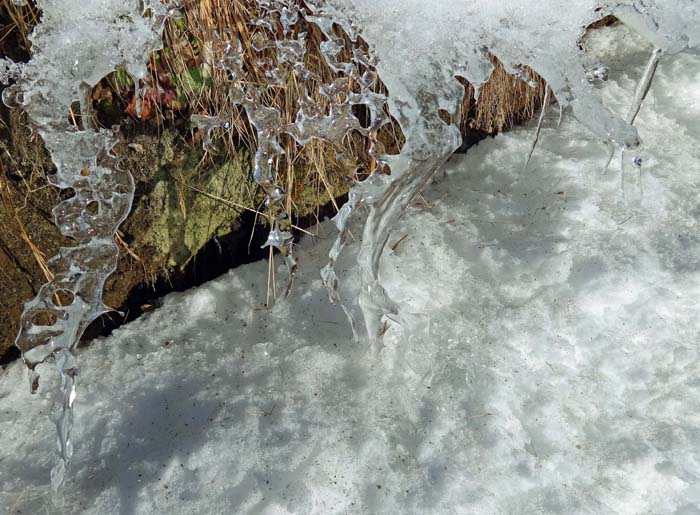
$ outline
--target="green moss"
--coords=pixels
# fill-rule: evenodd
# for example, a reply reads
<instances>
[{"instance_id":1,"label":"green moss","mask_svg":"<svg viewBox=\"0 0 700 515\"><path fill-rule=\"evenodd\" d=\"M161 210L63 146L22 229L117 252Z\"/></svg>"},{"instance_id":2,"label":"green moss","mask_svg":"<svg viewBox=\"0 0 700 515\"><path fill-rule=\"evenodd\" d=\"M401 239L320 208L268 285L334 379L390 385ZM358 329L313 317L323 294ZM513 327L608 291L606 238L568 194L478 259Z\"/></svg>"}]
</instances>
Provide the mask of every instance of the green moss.
<instances>
[{"instance_id":1,"label":"green moss","mask_svg":"<svg viewBox=\"0 0 700 515\"><path fill-rule=\"evenodd\" d=\"M184 226L184 236L183 241L191 257L214 236L225 236L233 230L243 208L234 206L193 191L189 194L188 211ZM252 165L250 152L239 152L234 159L227 162L211 171L200 189L208 192L229 202L243 206L253 206L253 196L250 185Z\"/></svg>"},{"instance_id":2,"label":"green moss","mask_svg":"<svg viewBox=\"0 0 700 515\"><path fill-rule=\"evenodd\" d=\"M195 176L196 165L201 156L191 151L178 161L178 153L173 144L172 138L164 133L162 144L163 160L170 163L156 179L143 212L152 221L142 239L142 243L154 247L159 255L166 256L167 266L180 270L213 236L223 236L235 229L237 221L243 209L234 205L253 206L253 195L251 191L251 153L243 151L224 163L208 168L206 172ZM212 195L223 200L218 200L211 197Z\"/></svg>"}]
</instances>

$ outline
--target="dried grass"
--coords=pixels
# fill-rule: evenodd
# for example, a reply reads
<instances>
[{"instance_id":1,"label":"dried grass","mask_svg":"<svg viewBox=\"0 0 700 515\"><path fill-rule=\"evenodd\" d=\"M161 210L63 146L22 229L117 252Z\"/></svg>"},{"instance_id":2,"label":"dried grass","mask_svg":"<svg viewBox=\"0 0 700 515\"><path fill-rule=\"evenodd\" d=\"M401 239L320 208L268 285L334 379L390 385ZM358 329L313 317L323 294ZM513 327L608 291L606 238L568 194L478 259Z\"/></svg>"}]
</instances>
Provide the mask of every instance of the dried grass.
<instances>
[{"instance_id":1,"label":"dried grass","mask_svg":"<svg viewBox=\"0 0 700 515\"><path fill-rule=\"evenodd\" d=\"M256 0L184 0L183 5L183 21L168 21L164 35L165 50L151 56L151 68L156 82L158 73L165 71L182 78L193 66L201 71L207 79L205 87L196 87L184 80L179 87L187 99L188 112L207 114L231 113L230 129L219 135L225 154L233 155L241 148L255 148L255 135L242 110L233 104L230 96L229 80L225 73L210 66L214 43L222 34L241 40L247 80L253 83L267 83L262 70L255 66L251 40L259 29L249 23L257 6ZM286 211L298 215L307 214L327 201L335 203L335 199L346 191L354 181L375 170L376 165L367 152L367 141L357 134L350 134L344 142L342 155L330 144L316 140L300 148L290 137L281 142L287 153L279 167L278 183L288 192ZM531 77L538 85L534 88L509 74L498 60L493 57L494 71L490 80L481 90L478 103L474 97L474 88L467 83L460 125L462 131L495 134L533 117L542 102L546 84L530 70ZM19 48L28 48L27 34L38 19L36 10L30 7L17 7L9 0L0 0L0 48L12 39ZM283 87L269 88L266 101L281 110L283 123L293 120L297 111L298 86L292 77ZM307 66L324 79L330 81L333 74L326 64L319 49L323 36L314 25L303 28L308 34ZM390 153L396 153L404 142L398 123L382 128L380 139ZM310 89L318 101L324 101L318 90L319 84L313 84ZM120 94L128 94L111 81L111 86ZM383 85L377 84L377 89L382 91Z\"/></svg>"},{"instance_id":2,"label":"dried grass","mask_svg":"<svg viewBox=\"0 0 700 515\"><path fill-rule=\"evenodd\" d=\"M252 26L250 22L257 7L255 0L190 0L183 3L184 24L170 22L165 33L166 48L177 50L163 52L163 64L172 74L183 75L193 64L204 71L211 83L197 92L193 87L184 91L192 112L207 114L231 113L230 129L221 135L227 154L234 154L240 147L255 148L255 136L242 110L232 103L229 92L229 79L224 72L214 69L210 64L213 44L221 35L241 40L246 74L245 80L253 84L264 84L270 81L263 75L264 71L254 65L256 53L251 46L251 42L261 28ZM286 209L289 213L306 214L327 201L335 202L336 198L347 190L354 180L374 170L375 164L368 154L365 140L357 134L351 134L343 143L343 157L338 157L338 149L326 142L314 141L302 147L289 137L281 141L286 153L279 165L277 183L288 192ZM292 75L284 86L267 89L265 102L280 109L283 124L293 121L298 110L299 88ZM307 66L329 83L334 75L323 59L319 46L323 40L320 32L314 25L302 27L307 33ZM401 144L400 130L397 126L382 129L381 139L389 151L397 152ZM320 84L305 84L319 104L324 104L325 98L318 92ZM381 90L383 86L377 83L377 89Z\"/></svg>"},{"instance_id":3,"label":"dried grass","mask_svg":"<svg viewBox=\"0 0 700 515\"><path fill-rule=\"evenodd\" d=\"M542 104L546 89L546 82L530 68L525 67L530 80L537 85L534 87L510 74L506 70L503 64L495 57L491 55L491 60L494 67L490 80L481 88L477 103L474 87L467 83L462 109L464 113L461 122L462 131L477 130L491 134L495 134L508 129L533 117Z\"/></svg>"},{"instance_id":4,"label":"dried grass","mask_svg":"<svg viewBox=\"0 0 700 515\"><path fill-rule=\"evenodd\" d=\"M17 6L12 3L12 0L0 0L0 56L8 56L12 57L22 53L26 54L29 50L30 44L28 36L32 28L38 23L39 17L39 11L30 5L24 6Z\"/></svg>"},{"instance_id":5,"label":"dried grass","mask_svg":"<svg viewBox=\"0 0 700 515\"><path fill-rule=\"evenodd\" d=\"M268 81L254 65L254 54L250 43L257 29L249 25L257 5L256 0L188 0L184 4L186 38L181 32L182 25L170 23L165 35L166 46L177 51L167 52L163 61L172 73L183 74L193 62L207 71L211 77L211 85L199 91L187 90L188 102L195 112L210 113L231 112L230 130L222 136L227 152L234 153L239 146L254 147L255 137L241 110L230 105L228 78L224 73L210 68L206 62L218 34L228 34L241 40L248 81L262 83ZM341 161L336 158L337 150L327 143L316 141L301 148L291 139L285 140L286 159L280 164L278 182L289 193L287 211L296 214L308 212L309 205L304 205L310 188L316 191L312 201L318 206L324 190L331 203L358 178L374 170L375 164L367 153L366 142L357 135L350 135L344 143L345 158ZM541 105L545 89L544 81L532 71L529 76L538 84L535 88L509 74L498 60L493 58L494 72L491 79L482 89L478 103L474 98L474 88L467 84L460 127L465 131L494 134L532 118ZM284 87L271 89L268 101L280 109L284 123L294 119L297 111L298 86L291 79ZM326 80L331 81L332 73L327 66L319 49L323 37L315 26L303 27L308 34L307 66ZM380 137L388 152L397 153L403 143L403 136L397 123L384 128ZM311 87L317 101L323 102L316 84ZM383 85L377 84L377 89L382 91Z\"/></svg>"}]
</instances>

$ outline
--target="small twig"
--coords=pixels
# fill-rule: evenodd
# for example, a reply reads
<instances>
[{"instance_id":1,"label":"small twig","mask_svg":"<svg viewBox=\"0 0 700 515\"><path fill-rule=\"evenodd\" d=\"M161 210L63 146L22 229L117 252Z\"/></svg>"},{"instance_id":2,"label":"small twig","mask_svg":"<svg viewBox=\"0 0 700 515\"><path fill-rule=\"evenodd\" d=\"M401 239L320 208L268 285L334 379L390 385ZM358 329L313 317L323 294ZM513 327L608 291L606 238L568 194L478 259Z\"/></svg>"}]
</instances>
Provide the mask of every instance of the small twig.
<instances>
[{"instance_id":1,"label":"small twig","mask_svg":"<svg viewBox=\"0 0 700 515\"><path fill-rule=\"evenodd\" d=\"M246 206L220 197L212 194L190 185L173 176L176 181L183 184L192 190L211 199L232 207L255 213L256 215L265 216L260 211ZM312 233L298 226L291 224L291 227L307 235L313 236Z\"/></svg>"},{"instance_id":2,"label":"small twig","mask_svg":"<svg viewBox=\"0 0 700 515\"><path fill-rule=\"evenodd\" d=\"M387 332L388 328L388 323L385 319L384 324L382 329L377 336L378 337L380 338L381 337Z\"/></svg>"},{"instance_id":3,"label":"small twig","mask_svg":"<svg viewBox=\"0 0 700 515\"><path fill-rule=\"evenodd\" d=\"M123 239L121 231L117 231L115 234L115 239L119 245L121 245L132 258L139 262L143 262L142 261L139 256L132 251L127 243Z\"/></svg>"},{"instance_id":4,"label":"small twig","mask_svg":"<svg viewBox=\"0 0 700 515\"><path fill-rule=\"evenodd\" d=\"M48 267L47 262L43 253L30 238L24 226L18 216L15 214L15 220L20 232L20 236L28 245L36 261L48 282L53 280L54 276Z\"/></svg>"},{"instance_id":5,"label":"small twig","mask_svg":"<svg viewBox=\"0 0 700 515\"><path fill-rule=\"evenodd\" d=\"M403 236L390 247L393 253L394 252L395 252L398 245L408 237L408 234L406 234Z\"/></svg>"},{"instance_id":6,"label":"small twig","mask_svg":"<svg viewBox=\"0 0 700 515\"><path fill-rule=\"evenodd\" d=\"M428 203L425 199L422 194L419 194L422 200L417 200L419 201L414 202L414 206L426 209L432 209L439 205L448 195L449 194L444 194L441 198L434 202L432 205Z\"/></svg>"},{"instance_id":7,"label":"small twig","mask_svg":"<svg viewBox=\"0 0 700 515\"><path fill-rule=\"evenodd\" d=\"M468 417L467 420L469 420L486 417L491 416L493 416L493 414L488 412L479 415L471 416L473 417Z\"/></svg>"},{"instance_id":8,"label":"small twig","mask_svg":"<svg viewBox=\"0 0 700 515\"><path fill-rule=\"evenodd\" d=\"M421 193L417 194L422 199L415 202L414 201L414 206L419 207L426 209L431 209L435 206L430 205Z\"/></svg>"},{"instance_id":9,"label":"small twig","mask_svg":"<svg viewBox=\"0 0 700 515\"><path fill-rule=\"evenodd\" d=\"M619 222L618 223L619 226L623 225L635 216L633 215L628 215L623 221Z\"/></svg>"}]
</instances>

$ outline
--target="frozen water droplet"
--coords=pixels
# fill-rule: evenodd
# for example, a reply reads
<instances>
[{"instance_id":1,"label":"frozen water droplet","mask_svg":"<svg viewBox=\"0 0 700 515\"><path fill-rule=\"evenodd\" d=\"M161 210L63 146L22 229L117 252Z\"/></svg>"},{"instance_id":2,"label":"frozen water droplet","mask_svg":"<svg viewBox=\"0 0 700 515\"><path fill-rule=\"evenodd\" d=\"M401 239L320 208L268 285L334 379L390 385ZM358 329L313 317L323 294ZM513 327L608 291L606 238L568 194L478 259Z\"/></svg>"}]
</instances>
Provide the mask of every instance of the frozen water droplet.
<instances>
[{"instance_id":1,"label":"frozen water droplet","mask_svg":"<svg viewBox=\"0 0 700 515\"><path fill-rule=\"evenodd\" d=\"M623 196L623 200L628 207L637 208L641 206L643 199L642 157L623 151L621 158L621 187Z\"/></svg>"},{"instance_id":2,"label":"frozen water droplet","mask_svg":"<svg viewBox=\"0 0 700 515\"><path fill-rule=\"evenodd\" d=\"M12 108L17 108L21 107L24 103L24 94L19 85L13 85L6 88L2 93L2 98L3 102L7 107Z\"/></svg>"}]
</instances>

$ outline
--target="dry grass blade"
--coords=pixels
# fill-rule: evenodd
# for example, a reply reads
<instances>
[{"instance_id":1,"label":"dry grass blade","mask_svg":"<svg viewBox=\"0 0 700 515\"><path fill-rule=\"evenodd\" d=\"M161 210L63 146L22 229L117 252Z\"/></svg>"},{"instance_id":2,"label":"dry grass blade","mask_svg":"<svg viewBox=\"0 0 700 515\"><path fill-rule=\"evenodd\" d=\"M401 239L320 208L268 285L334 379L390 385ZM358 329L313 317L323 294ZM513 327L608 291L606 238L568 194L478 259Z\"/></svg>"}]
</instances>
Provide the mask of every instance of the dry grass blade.
<instances>
[{"instance_id":1,"label":"dry grass blade","mask_svg":"<svg viewBox=\"0 0 700 515\"><path fill-rule=\"evenodd\" d=\"M474 129L493 134L506 130L521 122L531 119L544 100L546 86L544 80L529 67L522 67L527 72L529 82L536 84L536 88L508 73L505 67L495 56L491 56L491 60L494 67L491 77L487 83L481 88L477 102L473 86L467 83L466 93L463 101L461 126L464 131Z\"/></svg>"},{"instance_id":2,"label":"dry grass blade","mask_svg":"<svg viewBox=\"0 0 700 515\"><path fill-rule=\"evenodd\" d=\"M44 254L32 240L18 216L15 216L15 221L19 231L20 237L27 243L37 263L48 282L52 281L54 277L47 264L46 258Z\"/></svg>"},{"instance_id":3,"label":"dry grass blade","mask_svg":"<svg viewBox=\"0 0 700 515\"><path fill-rule=\"evenodd\" d=\"M20 53L28 54L30 50L30 42L28 37L32 29L39 21L39 10L29 3L25 6L15 5L12 0L0 0L0 55L13 57Z\"/></svg>"}]
</instances>

